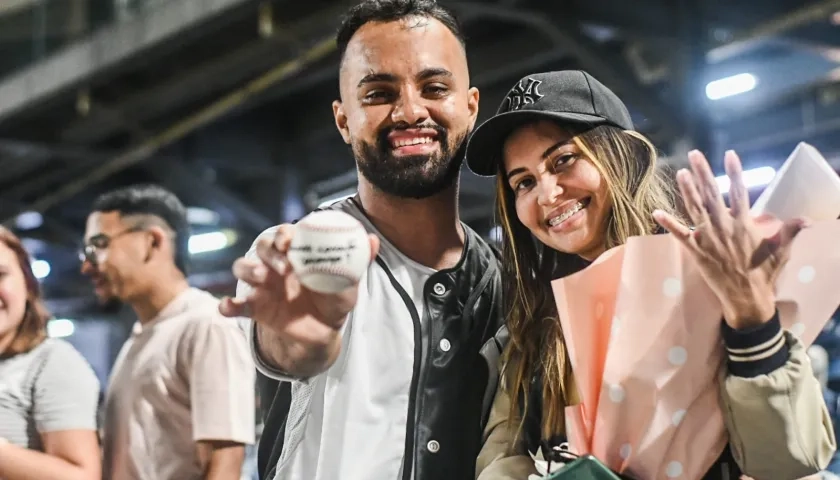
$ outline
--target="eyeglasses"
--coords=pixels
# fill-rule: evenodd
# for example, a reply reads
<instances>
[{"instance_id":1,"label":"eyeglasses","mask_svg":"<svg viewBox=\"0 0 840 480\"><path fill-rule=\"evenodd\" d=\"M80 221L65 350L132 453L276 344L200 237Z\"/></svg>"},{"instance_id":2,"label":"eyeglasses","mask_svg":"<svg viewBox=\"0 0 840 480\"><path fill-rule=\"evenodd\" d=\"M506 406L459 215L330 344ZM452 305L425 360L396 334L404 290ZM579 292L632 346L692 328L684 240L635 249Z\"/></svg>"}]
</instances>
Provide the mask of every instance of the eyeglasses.
<instances>
[{"instance_id":1,"label":"eyeglasses","mask_svg":"<svg viewBox=\"0 0 840 480\"><path fill-rule=\"evenodd\" d=\"M95 235L88 239L78 254L80 262L89 262L93 265L97 265L98 262L97 253L108 248L112 242L118 238L128 234L134 233L144 230L140 227L132 227L112 235L102 234Z\"/></svg>"}]
</instances>

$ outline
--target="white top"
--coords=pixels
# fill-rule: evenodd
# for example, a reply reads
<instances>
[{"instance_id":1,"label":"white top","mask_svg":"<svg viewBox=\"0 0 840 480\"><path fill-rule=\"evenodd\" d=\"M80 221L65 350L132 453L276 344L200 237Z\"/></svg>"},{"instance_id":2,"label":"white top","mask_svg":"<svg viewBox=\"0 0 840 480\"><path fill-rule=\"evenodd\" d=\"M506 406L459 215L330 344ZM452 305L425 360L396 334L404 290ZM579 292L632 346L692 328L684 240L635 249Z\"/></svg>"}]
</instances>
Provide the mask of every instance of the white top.
<instances>
[{"instance_id":1,"label":"white top","mask_svg":"<svg viewBox=\"0 0 840 480\"><path fill-rule=\"evenodd\" d=\"M357 305L349 315L343 330L341 353L334 365L323 374L304 381L292 381L292 406L286 426L284 447L274 479L336 480L399 480L402 470L410 390L414 361L414 323L407 305L392 284L385 270L375 262L361 278ZM380 255L395 278L411 298L421 320L423 316L423 291L425 282L435 271L410 260L381 236ZM343 210L360 220L370 233L378 233L354 203L348 199L333 204L330 208ZM259 370L268 377L283 381L292 380L271 369L259 358L255 358ZM245 296L250 287L240 282L237 295ZM270 229L262 235L273 235L275 229Z\"/></svg>"},{"instance_id":2,"label":"white top","mask_svg":"<svg viewBox=\"0 0 840 480\"><path fill-rule=\"evenodd\" d=\"M191 288L178 295L156 318L144 325L137 323L131 336L123 346L114 365L106 396L103 447L104 466L103 478L118 480L197 480L202 478L206 465L201 465L196 454L196 442L203 440L224 440L247 444L255 440L255 369L245 338L234 321L221 316L218 310L218 300L206 292Z\"/></svg>"},{"instance_id":3,"label":"white top","mask_svg":"<svg viewBox=\"0 0 840 480\"><path fill-rule=\"evenodd\" d=\"M100 386L96 376L89 364L69 343L58 339L47 339L30 351L0 360L0 438L22 447L43 451L40 433L70 430L97 430L96 415Z\"/></svg>"}]
</instances>

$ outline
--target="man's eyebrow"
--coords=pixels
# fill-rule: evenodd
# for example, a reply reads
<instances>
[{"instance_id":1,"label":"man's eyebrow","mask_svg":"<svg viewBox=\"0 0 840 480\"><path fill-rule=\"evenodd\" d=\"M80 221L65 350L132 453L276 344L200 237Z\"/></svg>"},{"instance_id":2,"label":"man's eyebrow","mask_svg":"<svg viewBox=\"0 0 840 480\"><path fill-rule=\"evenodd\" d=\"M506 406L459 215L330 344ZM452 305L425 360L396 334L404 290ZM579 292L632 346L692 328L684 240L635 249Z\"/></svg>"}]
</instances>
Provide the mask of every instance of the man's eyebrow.
<instances>
[{"instance_id":1,"label":"man's eyebrow","mask_svg":"<svg viewBox=\"0 0 840 480\"><path fill-rule=\"evenodd\" d=\"M395 75L387 73L372 73L365 76L358 82L357 87L361 87L366 84L370 83L381 82L393 82L397 80L397 78Z\"/></svg>"},{"instance_id":2,"label":"man's eyebrow","mask_svg":"<svg viewBox=\"0 0 840 480\"><path fill-rule=\"evenodd\" d=\"M426 68L416 75L417 80L426 80L430 78L437 77L454 77L453 73L448 70L444 68Z\"/></svg>"},{"instance_id":3,"label":"man's eyebrow","mask_svg":"<svg viewBox=\"0 0 840 480\"><path fill-rule=\"evenodd\" d=\"M366 84L380 82L395 82L399 79L396 75L389 73L370 73L362 78L358 83L356 87L361 87ZM436 77L448 77L450 78L454 76L452 72L444 68L434 67L424 69L415 76L416 80L421 81Z\"/></svg>"}]
</instances>

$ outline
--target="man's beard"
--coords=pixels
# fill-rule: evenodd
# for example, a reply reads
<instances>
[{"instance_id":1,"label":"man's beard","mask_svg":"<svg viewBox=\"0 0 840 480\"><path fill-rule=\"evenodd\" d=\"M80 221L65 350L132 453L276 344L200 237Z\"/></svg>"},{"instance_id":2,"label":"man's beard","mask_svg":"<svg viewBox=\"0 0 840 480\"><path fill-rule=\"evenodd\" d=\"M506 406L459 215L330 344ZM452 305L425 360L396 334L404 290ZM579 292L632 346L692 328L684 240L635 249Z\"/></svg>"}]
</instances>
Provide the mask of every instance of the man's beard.
<instances>
[{"instance_id":1,"label":"man's beard","mask_svg":"<svg viewBox=\"0 0 840 480\"><path fill-rule=\"evenodd\" d=\"M448 131L438 126L422 128L432 128L437 131L436 140L440 146L440 151L430 155L394 156L388 136L394 129L384 129L379 133L375 146L365 142L360 142L353 147L360 173L375 187L384 193L401 198L424 199L440 193L455 184L459 175L464 156L466 134L458 136L454 151L449 142Z\"/></svg>"}]
</instances>

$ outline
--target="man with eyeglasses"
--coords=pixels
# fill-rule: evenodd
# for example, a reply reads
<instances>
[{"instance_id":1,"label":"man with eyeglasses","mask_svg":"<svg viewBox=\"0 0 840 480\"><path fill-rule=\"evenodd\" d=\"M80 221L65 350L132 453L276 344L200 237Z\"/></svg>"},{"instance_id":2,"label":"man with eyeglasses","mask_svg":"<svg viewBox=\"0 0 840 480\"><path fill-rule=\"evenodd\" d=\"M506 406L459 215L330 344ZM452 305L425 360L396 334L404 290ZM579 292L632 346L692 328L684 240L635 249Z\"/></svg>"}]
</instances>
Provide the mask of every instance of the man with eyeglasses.
<instances>
[{"instance_id":1,"label":"man with eyeglasses","mask_svg":"<svg viewBox=\"0 0 840 480\"><path fill-rule=\"evenodd\" d=\"M239 479L245 452L245 444L253 443L255 426L255 369L245 337L236 325L218 313L218 300L208 293L189 286L186 277L189 231L185 208L173 193L156 186L132 186L105 194L97 199L87 221L81 269L93 282L96 295L103 304L117 301L129 304L137 315L137 320L113 367L105 397L103 479L144 480Z\"/></svg>"}]
</instances>

